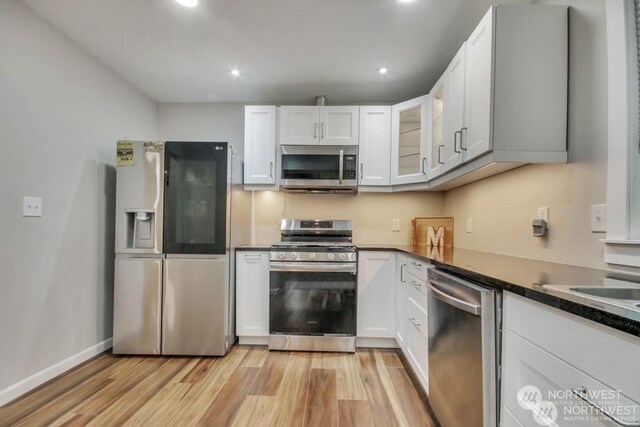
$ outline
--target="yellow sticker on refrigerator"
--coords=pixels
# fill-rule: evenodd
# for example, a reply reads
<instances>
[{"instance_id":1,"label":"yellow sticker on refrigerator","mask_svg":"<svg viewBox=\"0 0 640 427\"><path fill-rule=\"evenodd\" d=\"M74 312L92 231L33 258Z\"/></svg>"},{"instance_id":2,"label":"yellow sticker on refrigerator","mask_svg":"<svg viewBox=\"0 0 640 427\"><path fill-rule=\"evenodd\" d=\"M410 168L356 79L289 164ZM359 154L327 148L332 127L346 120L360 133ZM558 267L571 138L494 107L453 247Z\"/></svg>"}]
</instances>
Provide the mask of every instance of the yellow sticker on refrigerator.
<instances>
[{"instance_id":1,"label":"yellow sticker on refrigerator","mask_svg":"<svg viewBox=\"0 0 640 427\"><path fill-rule=\"evenodd\" d=\"M117 141L116 166L134 166L134 146L133 142L121 141Z\"/></svg>"}]
</instances>

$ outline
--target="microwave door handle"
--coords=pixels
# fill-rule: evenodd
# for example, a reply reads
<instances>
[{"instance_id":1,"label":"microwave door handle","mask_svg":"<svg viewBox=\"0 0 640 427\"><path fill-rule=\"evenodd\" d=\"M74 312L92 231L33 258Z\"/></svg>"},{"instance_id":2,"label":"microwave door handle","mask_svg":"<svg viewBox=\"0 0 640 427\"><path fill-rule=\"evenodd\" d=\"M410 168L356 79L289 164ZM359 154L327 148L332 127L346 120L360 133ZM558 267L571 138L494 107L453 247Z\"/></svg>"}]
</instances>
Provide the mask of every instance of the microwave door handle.
<instances>
[{"instance_id":1,"label":"microwave door handle","mask_svg":"<svg viewBox=\"0 0 640 427\"><path fill-rule=\"evenodd\" d=\"M344 169L343 171L344 165L344 151L342 148L339 152L339 184L342 185L343 183L343 175Z\"/></svg>"}]
</instances>

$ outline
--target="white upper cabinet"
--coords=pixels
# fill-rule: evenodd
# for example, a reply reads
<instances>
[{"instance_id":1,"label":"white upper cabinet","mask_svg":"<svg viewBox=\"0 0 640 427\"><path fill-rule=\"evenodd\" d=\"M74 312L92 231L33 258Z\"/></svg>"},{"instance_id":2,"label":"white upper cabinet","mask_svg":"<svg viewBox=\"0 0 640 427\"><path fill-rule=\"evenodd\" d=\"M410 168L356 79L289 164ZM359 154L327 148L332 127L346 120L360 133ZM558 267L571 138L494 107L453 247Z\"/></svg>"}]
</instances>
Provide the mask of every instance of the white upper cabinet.
<instances>
[{"instance_id":1,"label":"white upper cabinet","mask_svg":"<svg viewBox=\"0 0 640 427\"><path fill-rule=\"evenodd\" d=\"M245 112L244 137L244 183L249 185L254 184L276 184L276 106L245 106Z\"/></svg>"},{"instance_id":2,"label":"white upper cabinet","mask_svg":"<svg viewBox=\"0 0 640 427\"><path fill-rule=\"evenodd\" d=\"M429 172L428 177L432 179L457 166L462 162L462 134L464 110L465 62L465 46L464 43L430 93L431 102L430 117L431 132L430 133Z\"/></svg>"},{"instance_id":3,"label":"white upper cabinet","mask_svg":"<svg viewBox=\"0 0 640 427\"><path fill-rule=\"evenodd\" d=\"M366 186L390 186L390 172L391 132L391 106L362 106L360 109L360 116L359 125L360 129L359 142L359 153L360 163L358 172L359 174L359 185Z\"/></svg>"},{"instance_id":4,"label":"white upper cabinet","mask_svg":"<svg viewBox=\"0 0 640 427\"><path fill-rule=\"evenodd\" d=\"M439 121L437 111L432 115L432 122L443 128L435 128L431 138L429 189L446 190L528 163L567 163L568 20L567 6L501 4L490 8L462 47L432 92L434 107L442 101L443 119ZM438 149L442 163L437 163Z\"/></svg>"},{"instance_id":5,"label":"white upper cabinet","mask_svg":"<svg viewBox=\"0 0 640 427\"><path fill-rule=\"evenodd\" d=\"M358 145L359 135L359 106L322 106L320 109L320 120L319 141L321 145Z\"/></svg>"},{"instance_id":6,"label":"white upper cabinet","mask_svg":"<svg viewBox=\"0 0 640 427\"><path fill-rule=\"evenodd\" d=\"M444 117L445 105L448 104L446 87L447 75L445 72L432 89L430 96L431 105L430 112L430 121L431 131L429 137L428 176L430 180L442 174L445 170L445 154L443 150L445 149L444 124L445 116Z\"/></svg>"},{"instance_id":7,"label":"white upper cabinet","mask_svg":"<svg viewBox=\"0 0 640 427\"><path fill-rule=\"evenodd\" d=\"M491 116L493 47L494 15L496 9L492 6L466 42L466 77L463 70L464 88L464 125L462 129L462 147L464 151L465 162L491 150ZM529 82L522 80L520 84L525 85ZM522 99L518 102L527 102L527 99Z\"/></svg>"},{"instance_id":8,"label":"white upper cabinet","mask_svg":"<svg viewBox=\"0 0 640 427\"><path fill-rule=\"evenodd\" d=\"M284 145L358 145L359 129L359 106L282 106L280 112L280 123L279 144Z\"/></svg>"},{"instance_id":9,"label":"white upper cabinet","mask_svg":"<svg viewBox=\"0 0 640 427\"><path fill-rule=\"evenodd\" d=\"M429 94L421 97L392 106L392 132L391 155L391 185L427 182L427 150L428 138L430 131Z\"/></svg>"},{"instance_id":10,"label":"white upper cabinet","mask_svg":"<svg viewBox=\"0 0 640 427\"><path fill-rule=\"evenodd\" d=\"M282 145L315 145L319 144L319 138L320 114L319 107L315 106L282 106L280 112L280 132L279 143Z\"/></svg>"},{"instance_id":11,"label":"white upper cabinet","mask_svg":"<svg viewBox=\"0 0 640 427\"><path fill-rule=\"evenodd\" d=\"M463 160L462 136L464 123L465 89L465 61L466 57L465 44L463 44L450 64L445 72L446 78L447 103L445 106L444 122L445 162L445 170L451 169L459 165Z\"/></svg>"}]
</instances>

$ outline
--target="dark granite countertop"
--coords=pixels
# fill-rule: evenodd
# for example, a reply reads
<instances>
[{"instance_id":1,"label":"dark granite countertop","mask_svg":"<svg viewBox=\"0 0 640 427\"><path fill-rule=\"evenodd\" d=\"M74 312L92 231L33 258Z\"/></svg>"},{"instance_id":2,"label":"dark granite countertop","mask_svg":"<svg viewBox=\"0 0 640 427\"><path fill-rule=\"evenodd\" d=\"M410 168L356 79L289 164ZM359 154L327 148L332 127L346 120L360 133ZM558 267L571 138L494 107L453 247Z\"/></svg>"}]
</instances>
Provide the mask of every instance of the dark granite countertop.
<instances>
[{"instance_id":1,"label":"dark granite countertop","mask_svg":"<svg viewBox=\"0 0 640 427\"><path fill-rule=\"evenodd\" d=\"M359 250L384 250L398 251L421 258L435 265L437 268L486 286L511 292L636 336L640 336L640 316L634 318L611 313L595 307L599 304L585 304L568 295L550 289L544 285L565 286L611 286L615 280L620 280L640 284L640 275L623 272L588 268L537 260L448 247L439 252L425 246L397 245L366 245L357 245Z\"/></svg>"},{"instance_id":2,"label":"dark granite countertop","mask_svg":"<svg viewBox=\"0 0 640 427\"><path fill-rule=\"evenodd\" d=\"M456 248L448 248L438 251L426 246L382 244L356 244L357 249L367 251L396 251L418 257L435 265L437 268L489 287L514 293L539 302L639 337L640 337L640 315L633 313L627 315L613 314L596 301L586 302L581 298L576 299L574 295L555 291L547 286L612 286L612 281L619 280L640 284L640 274L635 274L610 270L594 269L544 261ZM265 251L270 249L270 244L255 244L238 247L239 251Z\"/></svg>"}]
</instances>

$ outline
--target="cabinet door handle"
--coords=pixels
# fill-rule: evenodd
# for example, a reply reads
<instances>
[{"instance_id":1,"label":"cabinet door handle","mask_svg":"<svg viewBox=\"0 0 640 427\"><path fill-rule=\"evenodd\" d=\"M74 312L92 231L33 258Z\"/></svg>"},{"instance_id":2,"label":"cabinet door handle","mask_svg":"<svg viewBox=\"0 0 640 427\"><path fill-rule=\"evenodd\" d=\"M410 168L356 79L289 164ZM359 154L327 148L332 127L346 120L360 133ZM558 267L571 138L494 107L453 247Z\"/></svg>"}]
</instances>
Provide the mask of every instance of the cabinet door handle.
<instances>
[{"instance_id":1,"label":"cabinet door handle","mask_svg":"<svg viewBox=\"0 0 640 427\"><path fill-rule=\"evenodd\" d=\"M320 138L323 139L324 139L324 122L322 122L321 125L321 129Z\"/></svg>"},{"instance_id":2,"label":"cabinet door handle","mask_svg":"<svg viewBox=\"0 0 640 427\"><path fill-rule=\"evenodd\" d=\"M360 163L360 178L362 181L363 177L363 163Z\"/></svg>"},{"instance_id":3,"label":"cabinet door handle","mask_svg":"<svg viewBox=\"0 0 640 427\"><path fill-rule=\"evenodd\" d=\"M411 280L411 284L415 286L415 287L419 289L423 286L421 284L416 282L417 281Z\"/></svg>"},{"instance_id":4,"label":"cabinet door handle","mask_svg":"<svg viewBox=\"0 0 640 427\"><path fill-rule=\"evenodd\" d=\"M314 139L317 139L318 135L317 136L318 132L318 124L316 121L314 124Z\"/></svg>"},{"instance_id":5,"label":"cabinet door handle","mask_svg":"<svg viewBox=\"0 0 640 427\"><path fill-rule=\"evenodd\" d=\"M342 149L340 150L339 151L339 184L341 185L343 184L344 172L344 150Z\"/></svg>"},{"instance_id":6,"label":"cabinet door handle","mask_svg":"<svg viewBox=\"0 0 640 427\"><path fill-rule=\"evenodd\" d=\"M425 174L426 174L426 160L427 160L425 156L422 160L422 173Z\"/></svg>"},{"instance_id":7,"label":"cabinet door handle","mask_svg":"<svg viewBox=\"0 0 640 427\"><path fill-rule=\"evenodd\" d=\"M468 129L467 127L462 127L460 131L461 137L461 141L460 146L461 150L467 151L466 145L465 143L463 146L463 141L466 142L466 137Z\"/></svg>"},{"instance_id":8,"label":"cabinet door handle","mask_svg":"<svg viewBox=\"0 0 640 427\"><path fill-rule=\"evenodd\" d=\"M273 178L273 169L274 163L272 162L270 162L270 177Z\"/></svg>"},{"instance_id":9,"label":"cabinet door handle","mask_svg":"<svg viewBox=\"0 0 640 427\"><path fill-rule=\"evenodd\" d=\"M404 271L406 267L406 264L402 264L401 266L400 277L400 281L404 283L405 282L404 275Z\"/></svg>"},{"instance_id":10,"label":"cabinet door handle","mask_svg":"<svg viewBox=\"0 0 640 427\"><path fill-rule=\"evenodd\" d=\"M459 131L455 131L454 134L454 145L453 147L455 152L457 153L461 153L462 151L457 149L457 135L460 134L460 147L462 150L462 132L461 130Z\"/></svg>"},{"instance_id":11,"label":"cabinet door handle","mask_svg":"<svg viewBox=\"0 0 640 427\"><path fill-rule=\"evenodd\" d=\"M628 427L640 427L640 421L636 421L628 422L621 420L609 412L604 408L589 398L587 388L583 386L571 389L573 393L589 405L597 410L617 424L621 426Z\"/></svg>"},{"instance_id":12,"label":"cabinet door handle","mask_svg":"<svg viewBox=\"0 0 640 427\"><path fill-rule=\"evenodd\" d=\"M419 323L417 323L416 318L412 316L408 318L416 327L420 327L422 325Z\"/></svg>"},{"instance_id":13,"label":"cabinet door handle","mask_svg":"<svg viewBox=\"0 0 640 427\"><path fill-rule=\"evenodd\" d=\"M444 165L443 164L445 163L441 161L441 149L445 146L442 144L441 143L438 147L438 164Z\"/></svg>"}]
</instances>

